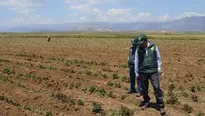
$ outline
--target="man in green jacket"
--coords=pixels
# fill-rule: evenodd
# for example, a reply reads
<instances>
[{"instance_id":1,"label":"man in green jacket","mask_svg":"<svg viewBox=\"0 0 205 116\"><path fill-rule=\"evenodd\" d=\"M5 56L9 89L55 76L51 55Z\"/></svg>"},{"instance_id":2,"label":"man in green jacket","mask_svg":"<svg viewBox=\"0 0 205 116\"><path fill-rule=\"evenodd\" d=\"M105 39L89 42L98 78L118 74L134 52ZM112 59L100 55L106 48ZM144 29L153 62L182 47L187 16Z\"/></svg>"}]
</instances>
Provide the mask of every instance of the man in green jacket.
<instances>
[{"instance_id":1,"label":"man in green jacket","mask_svg":"<svg viewBox=\"0 0 205 116\"><path fill-rule=\"evenodd\" d=\"M135 86L136 80L135 82L136 78L135 69L134 65L135 67L134 63L135 57L135 52L137 48L138 50L137 45L138 47L138 42L139 42L137 38L135 37L134 36L131 40L132 47L130 47L130 50L128 60L129 73L130 81L130 91L129 89L128 94L135 93L136 91ZM138 78L137 79L137 92L136 96L139 97L141 96L141 92L142 90L140 82Z\"/></svg>"},{"instance_id":2,"label":"man in green jacket","mask_svg":"<svg viewBox=\"0 0 205 116\"><path fill-rule=\"evenodd\" d=\"M148 94L149 81L148 81L149 79L153 87L156 99L156 102L159 108L161 115L165 115L164 103L163 98L163 93L160 87L159 78L159 74L161 74L161 60L158 47L153 43L147 40L147 36L145 34L141 34L138 36L139 44L139 48L140 49L136 50L135 57L135 71L136 77L139 77L142 87L142 93L144 101L142 103L142 110L144 110L149 107L150 99L149 95Z\"/></svg>"}]
</instances>

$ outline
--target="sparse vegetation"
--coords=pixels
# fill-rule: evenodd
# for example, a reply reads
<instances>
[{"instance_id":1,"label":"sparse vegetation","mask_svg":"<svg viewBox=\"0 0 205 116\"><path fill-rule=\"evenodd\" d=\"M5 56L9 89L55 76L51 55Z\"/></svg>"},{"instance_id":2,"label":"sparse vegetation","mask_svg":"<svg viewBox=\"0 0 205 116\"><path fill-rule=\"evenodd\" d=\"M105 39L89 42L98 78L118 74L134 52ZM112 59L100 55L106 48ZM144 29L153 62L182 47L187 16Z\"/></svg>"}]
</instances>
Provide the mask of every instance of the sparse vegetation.
<instances>
[{"instance_id":1,"label":"sparse vegetation","mask_svg":"<svg viewBox=\"0 0 205 116\"><path fill-rule=\"evenodd\" d=\"M171 91L173 91L175 88L175 86L172 82L169 86L168 90Z\"/></svg>"},{"instance_id":2,"label":"sparse vegetation","mask_svg":"<svg viewBox=\"0 0 205 116\"><path fill-rule=\"evenodd\" d=\"M104 78L108 78L109 77L105 74L102 74L103 79Z\"/></svg>"},{"instance_id":3,"label":"sparse vegetation","mask_svg":"<svg viewBox=\"0 0 205 116\"><path fill-rule=\"evenodd\" d=\"M53 116L51 112L46 112L46 116Z\"/></svg>"},{"instance_id":4,"label":"sparse vegetation","mask_svg":"<svg viewBox=\"0 0 205 116\"><path fill-rule=\"evenodd\" d=\"M59 93L56 94L52 93L52 97L56 98L58 100L62 101L64 103L68 103L70 105L75 105L75 101L69 97L63 94Z\"/></svg>"},{"instance_id":5,"label":"sparse vegetation","mask_svg":"<svg viewBox=\"0 0 205 116\"><path fill-rule=\"evenodd\" d=\"M205 116L205 112L204 114L202 111L199 111L197 114L197 116Z\"/></svg>"},{"instance_id":6,"label":"sparse vegetation","mask_svg":"<svg viewBox=\"0 0 205 116\"><path fill-rule=\"evenodd\" d=\"M115 110L111 112L111 116L134 116L134 111L129 109L129 108L122 106L121 107L116 110Z\"/></svg>"},{"instance_id":7,"label":"sparse vegetation","mask_svg":"<svg viewBox=\"0 0 205 116\"><path fill-rule=\"evenodd\" d=\"M92 86L88 88L89 92L92 93L96 91L96 88Z\"/></svg>"},{"instance_id":8,"label":"sparse vegetation","mask_svg":"<svg viewBox=\"0 0 205 116\"><path fill-rule=\"evenodd\" d=\"M115 84L110 81L108 81L107 84L107 86L113 87L114 85Z\"/></svg>"},{"instance_id":9,"label":"sparse vegetation","mask_svg":"<svg viewBox=\"0 0 205 116\"><path fill-rule=\"evenodd\" d=\"M86 74L90 76L91 76L92 72L87 70L86 70L85 74Z\"/></svg>"},{"instance_id":10,"label":"sparse vegetation","mask_svg":"<svg viewBox=\"0 0 205 116\"><path fill-rule=\"evenodd\" d=\"M186 104L184 104L182 109L186 112L189 113L190 113L194 110L193 109L190 105Z\"/></svg>"},{"instance_id":11,"label":"sparse vegetation","mask_svg":"<svg viewBox=\"0 0 205 116\"><path fill-rule=\"evenodd\" d=\"M198 102L199 100L198 101L198 96L194 94L191 96L191 97L194 102Z\"/></svg>"},{"instance_id":12,"label":"sparse vegetation","mask_svg":"<svg viewBox=\"0 0 205 116\"><path fill-rule=\"evenodd\" d=\"M97 102L94 102L93 101L92 106L91 108L93 113L99 113L103 111L102 106L102 104Z\"/></svg>"},{"instance_id":13,"label":"sparse vegetation","mask_svg":"<svg viewBox=\"0 0 205 116\"><path fill-rule=\"evenodd\" d=\"M187 98L189 96L187 92L183 91L181 91L181 95L182 97L186 97Z\"/></svg>"},{"instance_id":14,"label":"sparse vegetation","mask_svg":"<svg viewBox=\"0 0 205 116\"><path fill-rule=\"evenodd\" d=\"M179 100L178 99L176 94L174 94L174 92L170 90L169 92L168 90L168 96L167 94L168 98L166 102L168 104L173 104L171 105L176 104L180 104Z\"/></svg>"},{"instance_id":15,"label":"sparse vegetation","mask_svg":"<svg viewBox=\"0 0 205 116\"><path fill-rule=\"evenodd\" d=\"M0 63L1 62L9 63L11 61L4 59L0 59Z\"/></svg>"},{"instance_id":16,"label":"sparse vegetation","mask_svg":"<svg viewBox=\"0 0 205 116\"><path fill-rule=\"evenodd\" d=\"M4 81L5 82L9 81L8 77L6 76L0 76L0 81Z\"/></svg>"},{"instance_id":17,"label":"sparse vegetation","mask_svg":"<svg viewBox=\"0 0 205 116\"><path fill-rule=\"evenodd\" d=\"M101 96L105 96L106 94L106 90L103 88L102 88L98 90L99 95Z\"/></svg>"},{"instance_id":18,"label":"sparse vegetation","mask_svg":"<svg viewBox=\"0 0 205 116\"><path fill-rule=\"evenodd\" d=\"M123 82L129 83L130 81L130 80L127 76L123 76L122 79Z\"/></svg>"},{"instance_id":19,"label":"sparse vegetation","mask_svg":"<svg viewBox=\"0 0 205 116\"><path fill-rule=\"evenodd\" d=\"M73 89L74 85L72 82L69 87L69 89Z\"/></svg>"},{"instance_id":20,"label":"sparse vegetation","mask_svg":"<svg viewBox=\"0 0 205 116\"><path fill-rule=\"evenodd\" d=\"M13 68L12 70L9 68L4 68L2 71L2 73L11 74L15 75L16 73L16 72Z\"/></svg>"},{"instance_id":21,"label":"sparse vegetation","mask_svg":"<svg viewBox=\"0 0 205 116\"><path fill-rule=\"evenodd\" d=\"M113 74L113 79L119 79L119 75L116 73Z\"/></svg>"},{"instance_id":22,"label":"sparse vegetation","mask_svg":"<svg viewBox=\"0 0 205 116\"><path fill-rule=\"evenodd\" d=\"M127 99L127 95L121 95L120 98L121 100L125 100L126 97Z\"/></svg>"},{"instance_id":23,"label":"sparse vegetation","mask_svg":"<svg viewBox=\"0 0 205 116\"><path fill-rule=\"evenodd\" d=\"M84 106L84 104L83 100L79 99L78 98L77 104L83 106Z\"/></svg>"},{"instance_id":24,"label":"sparse vegetation","mask_svg":"<svg viewBox=\"0 0 205 116\"><path fill-rule=\"evenodd\" d=\"M116 97L111 90L108 94L108 97L113 98L115 98Z\"/></svg>"},{"instance_id":25,"label":"sparse vegetation","mask_svg":"<svg viewBox=\"0 0 205 116\"><path fill-rule=\"evenodd\" d=\"M94 115L103 116L107 115L120 116L128 116L132 114L128 111L139 111L135 115L151 114L154 116L160 113L151 109L145 112L141 112L139 107L141 98L134 100L136 96L134 94L130 95L125 93L129 90L130 82L129 73L127 65L128 48L131 46L130 39L133 34L137 36L138 32L100 33L83 32L79 33L75 32L67 32L65 33L6 33L5 38L0 39L1 52L0 65L0 73L1 93L0 97L2 108L1 115L8 115L8 110L11 114L26 115L40 115L44 116L65 115L83 115L87 116ZM167 114L169 114L169 109L177 111L170 113L174 115L183 115L204 116L204 100L203 96L205 89L204 83L205 75L203 70L205 65L204 42L205 35L201 33L200 35L196 34L185 35L181 33L167 36L161 35L160 32L155 35L152 31L148 38L159 46L162 57L167 56L163 61L163 70L165 75L160 78L160 84L166 96L164 98L166 104ZM46 39L48 35L52 36L52 40L49 44ZM153 89L150 90L150 97L154 98ZM101 104L91 108L93 106L92 101ZM130 110L120 107L121 105L125 105ZM150 100L155 103L155 98ZM191 106L182 105L186 103Z\"/></svg>"},{"instance_id":26,"label":"sparse vegetation","mask_svg":"<svg viewBox=\"0 0 205 116\"><path fill-rule=\"evenodd\" d=\"M191 87L191 92L194 92L192 93L196 92L196 87L194 86Z\"/></svg>"}]
</instances>

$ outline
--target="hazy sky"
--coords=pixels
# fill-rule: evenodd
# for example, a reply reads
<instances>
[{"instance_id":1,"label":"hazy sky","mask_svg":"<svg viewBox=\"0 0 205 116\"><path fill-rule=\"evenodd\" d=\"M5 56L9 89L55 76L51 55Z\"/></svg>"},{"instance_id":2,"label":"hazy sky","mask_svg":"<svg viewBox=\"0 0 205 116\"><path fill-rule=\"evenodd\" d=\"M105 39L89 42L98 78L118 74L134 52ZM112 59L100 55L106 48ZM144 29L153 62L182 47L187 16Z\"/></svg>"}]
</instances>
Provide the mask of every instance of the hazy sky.
<instances>
[{"instance_id":1,"label":"hazy sky","mask_svg":"<svg viewBox=\"0 0 205 116\"><path fill-rule=\"evenodd\" d=\"M0 21L0 25L6 25L33 24L37 24L35 23L42 24L56 23L73 22L86 22L90 21L107 22L131 22L135 21L139 22L150 21L164 21L173 20L181 18L188 16L205 16L205 0L0 0L0 15L1 13Z\"/></svg>"}]
</instances>

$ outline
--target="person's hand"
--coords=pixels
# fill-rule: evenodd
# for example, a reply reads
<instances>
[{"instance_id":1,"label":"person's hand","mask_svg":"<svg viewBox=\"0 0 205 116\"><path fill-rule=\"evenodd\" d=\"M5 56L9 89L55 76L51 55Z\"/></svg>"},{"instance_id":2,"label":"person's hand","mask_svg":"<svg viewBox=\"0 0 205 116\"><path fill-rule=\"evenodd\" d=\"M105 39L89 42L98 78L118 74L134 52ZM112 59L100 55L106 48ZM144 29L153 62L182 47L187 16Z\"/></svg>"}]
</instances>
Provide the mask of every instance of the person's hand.
<instances>
[{"instance_id":1,"label":"person's hand","mask_svg":"<svg viewBox=\"0 0 205 116\"><path fill-rule=\"evenodd\" d=\"M139 74L136 74L136 78L140 77L139 76Z\"/></svg>"}]
</instances>

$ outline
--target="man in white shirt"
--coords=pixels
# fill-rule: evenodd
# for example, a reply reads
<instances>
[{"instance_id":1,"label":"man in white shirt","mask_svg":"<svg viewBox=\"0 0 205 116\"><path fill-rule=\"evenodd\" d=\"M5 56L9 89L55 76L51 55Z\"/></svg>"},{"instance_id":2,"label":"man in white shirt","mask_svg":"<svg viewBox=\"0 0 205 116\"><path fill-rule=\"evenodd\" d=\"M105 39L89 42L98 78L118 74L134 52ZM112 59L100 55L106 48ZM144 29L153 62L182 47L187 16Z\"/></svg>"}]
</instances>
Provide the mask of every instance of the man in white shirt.
<instances>
[{"instance_id":1,"label":"man in white shirt","mask_svg":"<svg viewBox=\"0 0 205 116\"><path fill-rule=\"evenodd\" d=\"M159 74L161 74L161 59L159 51L157 46L153 43L147 40L147 36L143 34L141 34L138 36L139 42L139 49L136 50L135 57L135 71L136 77L139 77L142 87L142 92L143 98L144 100L141 108L144 110L149 107L150 99L149 95L148 94L149 80L151 81L154 91L156 99L157 104L159 108L161 115L165 115L164 103L163 98L163 93L160 87L159 78Z\"/></svg>"}]
</instances>

